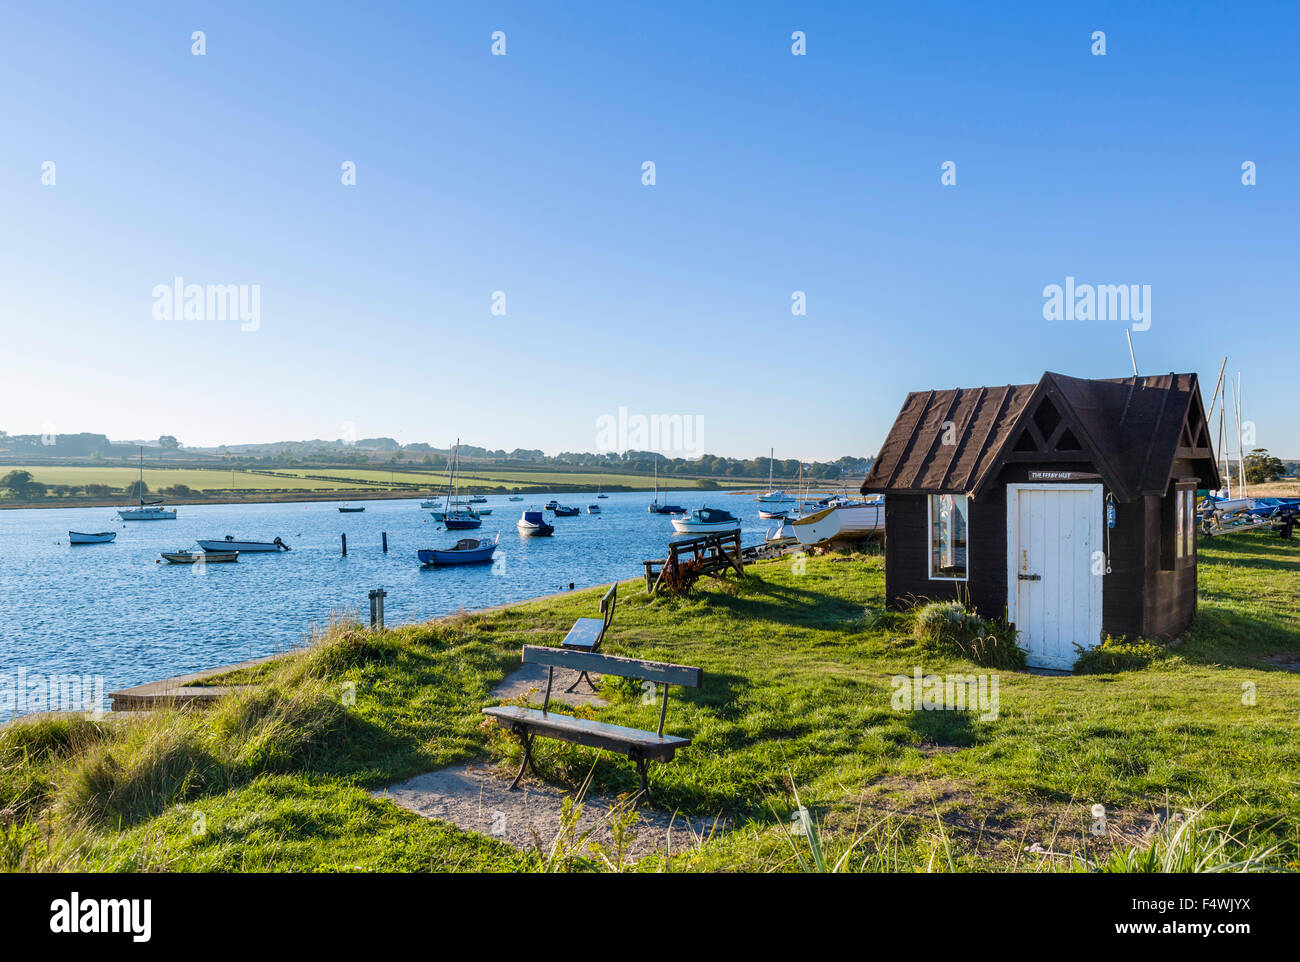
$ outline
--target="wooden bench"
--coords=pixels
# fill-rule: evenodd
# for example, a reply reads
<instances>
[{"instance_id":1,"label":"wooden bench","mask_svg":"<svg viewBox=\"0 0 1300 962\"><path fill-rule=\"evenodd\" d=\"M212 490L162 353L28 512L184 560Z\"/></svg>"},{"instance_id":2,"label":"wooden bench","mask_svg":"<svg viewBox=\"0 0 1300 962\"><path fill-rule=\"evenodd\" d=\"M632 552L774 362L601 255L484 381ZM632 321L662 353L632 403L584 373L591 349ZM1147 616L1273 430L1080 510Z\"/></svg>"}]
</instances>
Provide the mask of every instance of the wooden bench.
<instances>
[{"instance_id":1,"label":"wooden bench","mask_svg":"<svg viewBox=\"0 0 1300 962\"><path fill-rule=\"evenodd\" d=\"M562 648L588 652L594 652L598 650L613 618L616 605L617 591L617 583L614 583L602 598L599 608L602 618L579 618L571 628L561 644ZM585 669L565 692L572 693L581 681L585 680L592 690L597 690Z\"/></svg>"},{"instance_id":2,"label":"wooden bench","mask_svg":"<svg viewBox=\"0 0 1300 962\"><path fill-rule=\"evenodd\" d=\"M586 652L529 645L522 648L523 662L548 666L548 683L542 709L510 705L487 707L482 712L520 739L524 755L520 768L509 789L515 790L529 765L536 769L531 754L532 739L539 736L552 738L588 747L610 750L626 755L635 763L640 782L639 800L649 800L648 765L650 761L670 762L677 750L690 745L690 738L663 735L670 683L699 688L703 671L699 668ZM663 694L657 731L653 732L548 712L555 667L596 671L601 673L662 683Z\"/></svg>"}]
</instances>

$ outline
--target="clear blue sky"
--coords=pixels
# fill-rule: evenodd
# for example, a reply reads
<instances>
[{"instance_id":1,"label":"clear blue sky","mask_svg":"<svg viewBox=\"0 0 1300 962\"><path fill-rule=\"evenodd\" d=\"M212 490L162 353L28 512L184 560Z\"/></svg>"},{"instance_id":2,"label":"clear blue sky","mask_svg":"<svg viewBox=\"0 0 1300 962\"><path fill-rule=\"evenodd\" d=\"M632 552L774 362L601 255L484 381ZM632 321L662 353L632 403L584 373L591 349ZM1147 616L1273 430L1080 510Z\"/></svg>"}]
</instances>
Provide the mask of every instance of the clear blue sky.
<instances>
[{"instance_id":1,"label":"clear blue sky","mask_svg":"<svg viewBox=\"0 0 1300 962\"><path fill-rule=\"evenodd\" d=\"M185 443L250 442L357 434L445 444L457 436L488 447L595 450L597 417L618 412L699 415L710 453L816 458L875 453L908 389L1032 381L1047 369L1093 378L1129 374L1123 322L1044 321L1043 286L1065 282L1151 285L1152 327L1133 336L1143 373L1194 370L1211 383L1226 352L1262 447L1300 458L1296 360L1300 140L1296 110L1300 14L1293 5L1065 4L738 4L624 3L447 4L10 4L0 34L0 323L3 327L0 427L15 432L99 430L119 439L175 434ZM193 283L261 285L261 330L218 321L155 321L151 290L178 275ZM807 292L808 316L790 314L793 290ZM490 55L492 31L506 31L507 56ZM807 56L791 56L792 31L807 32ZM1090 55L1092 31L1106 31L1107 56ZM340 164L355 161L358 185L341 186ZM940 185L941 163L957 164L957 187ZM1242 162L1256 162L1258 185L1241 185ZM206 31L206 56L191 55L192 31ZM489 313L495 290L507 292L507 315ZM56 162L56 186L41 185L42 162ZM644 160L657 164L657 185L641 185Z\"/></svg>"}]
</instances>

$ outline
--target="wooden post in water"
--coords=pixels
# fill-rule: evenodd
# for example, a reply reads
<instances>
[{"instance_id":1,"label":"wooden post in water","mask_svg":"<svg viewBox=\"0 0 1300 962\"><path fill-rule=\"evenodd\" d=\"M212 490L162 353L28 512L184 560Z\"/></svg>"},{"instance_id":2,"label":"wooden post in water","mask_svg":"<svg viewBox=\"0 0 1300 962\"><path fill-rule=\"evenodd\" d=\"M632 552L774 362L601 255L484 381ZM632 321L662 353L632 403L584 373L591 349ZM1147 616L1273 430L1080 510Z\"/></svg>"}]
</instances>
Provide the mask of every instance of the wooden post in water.
<instances>
[{"instance_id":1,"label":"wooden post in water","mask_svg":"<svg viewBox=\"0 0 1300 962\"><path fill-rule=\"evenodd\" d=\"M370 610L370 624L372 629L377 628L381 630L384 628L384 599L387 593L384 589L374 589L369 592Z\"/></svg>"},{"instance_id":2,"label":"wooden post in water","mask_svg":"<svg viewBox=\"0 0 1300 962\"><path fill-rule=\"evenodd\" d=\"M386 531L381 533L382 535L382 549L383 553L388 553L388 540Z\"/></svg>"},{"instance_id":3,"label":"wooden post in water","mask_svg":"<svg viewBox=\"0 0 1300 962\"><path fill-rule=\"evenodd\" d=\"M341 535L341 552L343 557L347 557L347 542L346 535L345 533Z\"/></svg>"}]
</instances>

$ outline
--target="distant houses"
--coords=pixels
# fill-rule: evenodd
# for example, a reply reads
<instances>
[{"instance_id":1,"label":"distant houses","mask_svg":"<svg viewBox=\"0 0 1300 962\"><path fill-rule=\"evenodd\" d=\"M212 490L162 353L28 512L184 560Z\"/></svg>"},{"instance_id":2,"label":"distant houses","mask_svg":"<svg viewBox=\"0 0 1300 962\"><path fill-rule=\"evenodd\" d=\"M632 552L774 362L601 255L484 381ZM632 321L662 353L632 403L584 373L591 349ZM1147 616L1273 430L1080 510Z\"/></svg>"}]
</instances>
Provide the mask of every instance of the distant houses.
<instances>
[{"instance_id":1,"label":"distant houses","mask_svg":"<svg viewBox=\"0 0 1300 962\"><path fill-rule=\"evenodd\" d=\"M1104 635L1169 639L1186 629L1195 612L1197 576L1195 490L1221 485L1195 373L1091 381L1047 372L1036 384L921 391L909 394L861 490L886 495L886 594L889 605L902 606L920 599L959 599L985 616L1013 623L1032 667L1069 669L1082 648L1094 647Z\"/></svg>"}]
</instances>

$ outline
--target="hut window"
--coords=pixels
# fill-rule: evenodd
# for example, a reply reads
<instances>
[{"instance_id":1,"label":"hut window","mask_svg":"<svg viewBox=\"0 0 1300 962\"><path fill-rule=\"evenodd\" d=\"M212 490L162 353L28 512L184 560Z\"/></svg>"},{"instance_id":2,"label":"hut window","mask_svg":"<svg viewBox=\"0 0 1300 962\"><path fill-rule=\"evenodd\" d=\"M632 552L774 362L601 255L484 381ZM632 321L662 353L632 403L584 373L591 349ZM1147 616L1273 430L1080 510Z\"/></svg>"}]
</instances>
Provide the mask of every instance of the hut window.
<instances>
[{"instance_id":1,"label":"hut window","mask_svg":"<svg viewBox=\"0 0 1300 962\"><path fill-rule=\"evenodd\" d=\"M1179 485L1175 487L1170 496L1164 499L1162 542L1161 547L1161 567L1167 570L1183 567L1194 563L1196 534L1195 487Z\"/></svg>"},{"instance_id":2,"label":"hut window","mask_svg":"<svg viewBox=\"0 0 1300 962\"><path fill-rule=\"evenodd\" d=\"M1195 494L1194 489L1186 488L1177 491L1177 521L1178 527L1177 558L1180 563L1188 561L1193 557L1195 550Z\"/></svg>"},{"instance_id":3,"label":"hut window","mask_svg":"<svg viewBox=\"0 0 1300 962\"><path fill-rule=\"evenodd\" d=\"M967 547L969 506L967 496L958 494L942 494L929 496L929 528L930 532L929 575L931 580L966 580L968 568Z\"/></svg>"}]
</instances>

